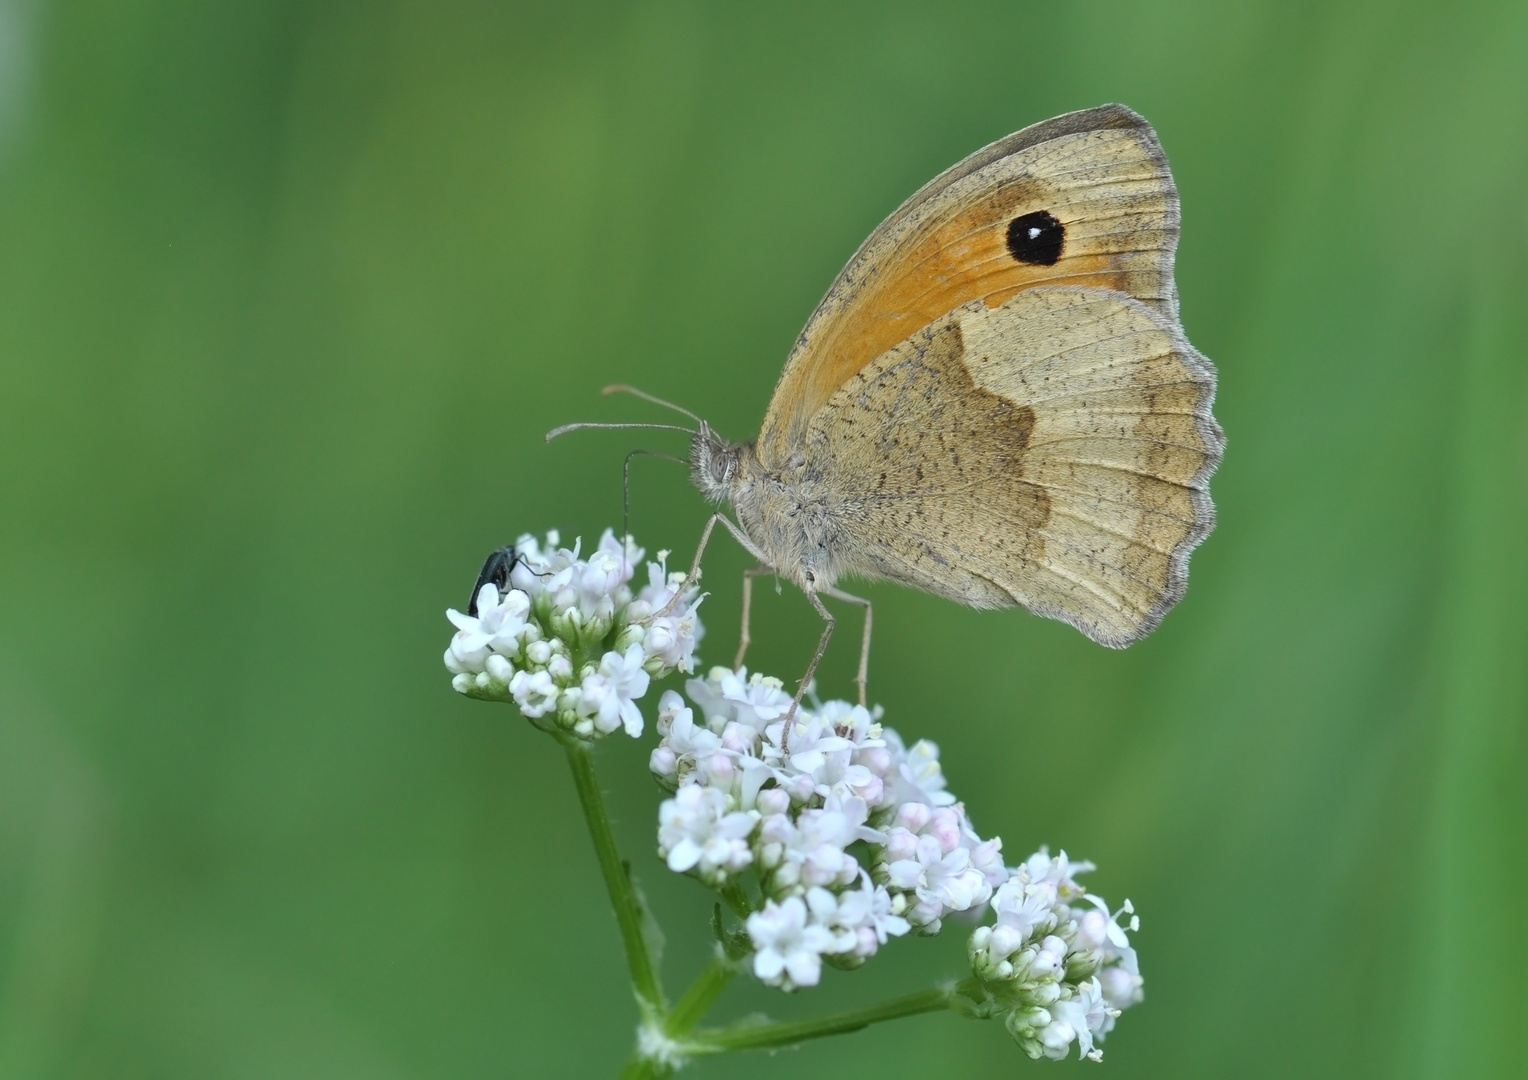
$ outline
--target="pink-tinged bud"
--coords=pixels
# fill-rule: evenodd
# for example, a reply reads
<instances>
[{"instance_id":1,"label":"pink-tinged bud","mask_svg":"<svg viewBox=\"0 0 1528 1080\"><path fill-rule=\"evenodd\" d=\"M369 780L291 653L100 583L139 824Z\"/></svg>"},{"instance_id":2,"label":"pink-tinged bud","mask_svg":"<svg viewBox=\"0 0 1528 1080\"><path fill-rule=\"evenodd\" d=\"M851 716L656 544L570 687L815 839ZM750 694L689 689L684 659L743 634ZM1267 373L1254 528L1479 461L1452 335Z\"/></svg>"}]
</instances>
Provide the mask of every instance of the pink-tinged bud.
<instances>
[{"instance_id":1,"label":"pink-tinged bud","mask_svg":"<svg viewBox=\"0 0 1528 1080\"><path fill-rule=\"evenodd\" d=\"M808 774L797 774L790 777L783 786L795 803L804 803L811 799L815 793L815 783L813 777Z\"/></svg>"},{"instance_id":2,"label":"pink-tinged bud","mask_svg":"<svg viewBox=\"0 0 1528 1080\"><path fill-rule=\"evenodd\" d=\"M706 760L703 770L710 779L713 786L720 788L730 788L736 779L737 773L736 763L730 755L718 752L709 756Z\"/></svg>"},{"instance_id":3,"label":"pink-tinged bud","mask_svg":"<svg viewBox=\"0 0 1528 1080\"><path fill-rule=\"evenodd\" d=\"M914 833L920 833L929 822L933 809L924 803L905 803L898 807L895 817L896 823Z\"/></svg>"},{"instance_id":4,"label":"pink-tinged bud","mask_svg":"<svg viewBox=\"0 0 1528 1080\"><path fill-rule=\"evenodd\" d=\"M789 810L791 801L787 792L777 787L760 791L756 799L756 807L761 814L766 816L775 815L783 815Z\"/></svg>"},{"instance_id":5,"label":"pink-tinged bud","mask_svg":"<svg viewBox=\"0 0 1528 1080\"><path fill-rule=\"evenodd\" d=\"M788 816L783 813L765 815L762 820L760 826L760 843L788 844L795 837L795 829Z\"/></svg>"},{"instance_id":6,"label":"pink-tinged bud","mask_svg":"<svg viewBox=\"0 0 1528 1080\"><path fill-rule=\"evenodd\" d=\"M889 862L894 862L911 859L915 856L918 839L916 834L905 828L899 826L895 826L887 830L888 839L885 850L885 859Z\"/></svg>"},{"instance_id":7,"label":"pink-tinged bud","mask_svg":"<svg viewBox=\"0 0 1528 1080\"><path fill-rule=\"evenodd\" d=\"M933 836L938 840L941 850L947 853L962 845L963 838L961 816L947 806L932 811L926 833Z\"/></svg>"}]
</instances>

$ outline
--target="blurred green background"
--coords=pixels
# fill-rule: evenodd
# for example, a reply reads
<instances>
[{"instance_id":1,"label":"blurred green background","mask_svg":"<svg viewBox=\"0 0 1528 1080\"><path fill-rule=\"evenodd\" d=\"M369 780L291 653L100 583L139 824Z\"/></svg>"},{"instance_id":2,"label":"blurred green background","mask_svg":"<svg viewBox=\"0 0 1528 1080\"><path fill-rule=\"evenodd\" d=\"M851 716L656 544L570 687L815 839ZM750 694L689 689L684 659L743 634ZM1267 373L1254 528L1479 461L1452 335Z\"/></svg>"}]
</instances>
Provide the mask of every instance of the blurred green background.
<instances>
[{"instance_id":1,"label":"blurred green background","mask_svg":"<svg viewBox=\"0 0 1528 1080\"><path fill-rule=\"evenodd\" d=\"M1122 654L1021 612L980 613L880 586L871 688L901 732L938 739L953 787L1015 857L1045 842L1100 862L1093 887L1139 907L1147 999L1107 1041L1113 1077L1528 1076L1528 748L1528 9L1521 2L638 4L0 2L0 1076L426 1078L614 1075L635 1024L615 932L559 751L506 710L457 698L438 659L483 554L525 529L591 535L620 521L620 457L632 446L679 449L678 435L598 432L543 446L544 429L574 419L660 418L650 406L597 394L623 379L690 405L732 437L752 436L792 338L841 264L879 219L926 179L983 143L1057 113L1117 99L1157 125L1184 197L1179 283L1188 334L1218 365L1229 452L1213 486L1222 524L1194 559L1193 588L1155 636ZM1036 1075L1096 1067L1028 1062L1000 1029L947 1016L922 1017L783 1054L702 1061L693 1076ZM612 739L599 760L621 836L668 932L671 990L702 964L708 894L652 856L657 797L641 746ZM915 989L964 968L962 935L897 943L867 968L791 998L738 984L717 1015L801 1015ZM634 532L650 547L690 552L706 511L678 467L643 459L633 467ZM819 625L799 592L760 600L756 665L788 676L803 664ZM707 660L731 657L742 555L725 540L712 549ZM839 644L824 669L824 690L847 695L855 649Z\"/></svg>"}]
</instances>

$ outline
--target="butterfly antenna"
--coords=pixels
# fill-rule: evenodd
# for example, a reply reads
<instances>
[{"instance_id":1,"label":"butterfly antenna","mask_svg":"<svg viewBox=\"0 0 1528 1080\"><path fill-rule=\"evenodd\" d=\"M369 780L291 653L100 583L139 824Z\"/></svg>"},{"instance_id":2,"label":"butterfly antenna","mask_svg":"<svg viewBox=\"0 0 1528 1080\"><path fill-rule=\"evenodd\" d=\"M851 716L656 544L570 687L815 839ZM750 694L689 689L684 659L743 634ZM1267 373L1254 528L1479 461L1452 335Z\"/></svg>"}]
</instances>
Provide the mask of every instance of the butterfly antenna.
<instances>
[{"instance_id":1,"label":"butterfly antenna","mask_svg":"<svg viewBox=\"0 0 1528 1080\"><path fill-rule=\"evenodd\" d=\"M544 438L548 442L560 436L573 431L587 429L649 429L679 431L694 436L699 433L691 429L675 425L651 423L638 423L622 422L612 423L590 422L581 422L563 425L548 432Z\"/></svg>"},{"instance_id":2,"label":"butterfly antenna","mask_svg":"<svg viewBox=\"0 0 1528 1080\"><path fill-rule=\"evenodd\" d=\"M689 410L629 385L621 384L616 384L603 387L602 394L607 395L618 393L628 394L688 416L698 424L704 423L700 417Z\"/></svg>"}]
</instances>

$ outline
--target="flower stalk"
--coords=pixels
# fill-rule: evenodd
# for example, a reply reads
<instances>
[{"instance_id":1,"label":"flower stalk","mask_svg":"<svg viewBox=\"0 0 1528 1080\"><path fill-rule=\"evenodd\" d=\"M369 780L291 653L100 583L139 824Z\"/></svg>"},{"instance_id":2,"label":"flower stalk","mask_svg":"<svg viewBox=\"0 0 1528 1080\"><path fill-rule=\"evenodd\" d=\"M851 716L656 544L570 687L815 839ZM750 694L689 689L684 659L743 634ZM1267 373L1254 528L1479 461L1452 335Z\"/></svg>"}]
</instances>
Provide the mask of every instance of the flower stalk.
<instances>
[{"instance_id":1,"label":"flower stalk","mask_svg":"<svg viewBox=\"0 0 1528 1080\"><path fill-rule=\"evenodd\" d=\"M664 1033L672 1039L689 1035L739 971L739 965L722 954L719 948L717 953L669 1011L663 1022Z\"/></svg>"},{"instance_id":2,"label":"flower stalk","mask_svg":"<svg viewBox=\"0 0 1528 1080\"><path fill-rule=\"evenodd\" d=\"M608 894L616 916L626 956L629 976L644 1022L655 1022L665 1015L665 1003L655 959L643 930L645 915L644 907L631 881L628 864L622 859L618 850L595 772L590 746L582 740L564 736L560 740L565 751Z\"/></svg>"}]
</instances>

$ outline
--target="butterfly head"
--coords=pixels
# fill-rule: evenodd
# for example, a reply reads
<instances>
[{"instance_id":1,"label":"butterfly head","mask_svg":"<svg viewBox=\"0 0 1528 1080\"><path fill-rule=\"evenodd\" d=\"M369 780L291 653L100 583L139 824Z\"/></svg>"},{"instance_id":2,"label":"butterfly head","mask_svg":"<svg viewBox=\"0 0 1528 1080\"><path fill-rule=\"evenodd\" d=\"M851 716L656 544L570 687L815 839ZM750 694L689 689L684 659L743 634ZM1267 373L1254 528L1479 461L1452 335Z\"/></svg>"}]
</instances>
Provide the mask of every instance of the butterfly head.
<instances>
[{"instance_id":1,"label":"butterfly head","mask_svg":"<svg viewBox=\"0 0 1528 1080\"><path fill-rule=\"evenodd\" d=\"M723 440L702 420L698 434L691 441L690 462L693 482L710 501L719 503L730 498L740 465L742 446Z\"/></svg>"}]
</instances>

